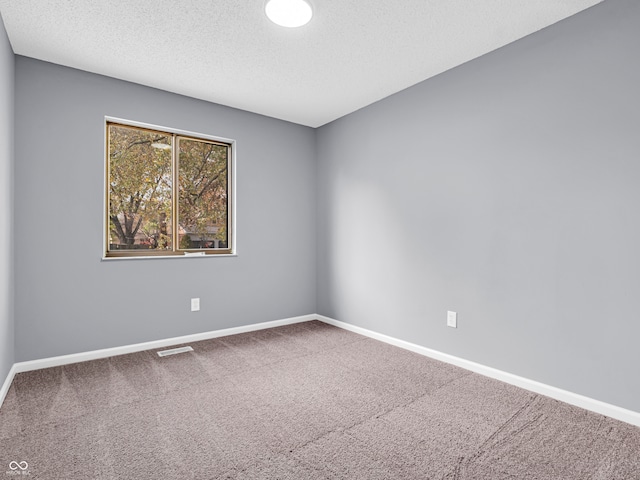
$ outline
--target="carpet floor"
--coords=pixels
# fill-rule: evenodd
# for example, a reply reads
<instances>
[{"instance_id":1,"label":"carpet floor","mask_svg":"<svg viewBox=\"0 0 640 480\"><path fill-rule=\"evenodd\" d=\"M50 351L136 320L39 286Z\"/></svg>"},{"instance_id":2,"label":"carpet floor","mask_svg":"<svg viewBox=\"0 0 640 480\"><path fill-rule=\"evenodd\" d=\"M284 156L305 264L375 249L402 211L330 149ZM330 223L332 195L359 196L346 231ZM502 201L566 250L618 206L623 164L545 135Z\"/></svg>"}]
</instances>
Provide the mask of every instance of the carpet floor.
<instances>
[{"instance_id":1,"label":"carpet floor","mask_svg":"<svg viewBox=\"0 0 640 480\"><path fill-rule=\"evenodd\" d=\"M149 351L17 374L0 411L0 478L66 479L355 479L524 480L551 479L574 480L640 480L640 428L593 413L322 323L315 321L190 343L195 351L161 358Z\"/></svg>"}]
</instances>

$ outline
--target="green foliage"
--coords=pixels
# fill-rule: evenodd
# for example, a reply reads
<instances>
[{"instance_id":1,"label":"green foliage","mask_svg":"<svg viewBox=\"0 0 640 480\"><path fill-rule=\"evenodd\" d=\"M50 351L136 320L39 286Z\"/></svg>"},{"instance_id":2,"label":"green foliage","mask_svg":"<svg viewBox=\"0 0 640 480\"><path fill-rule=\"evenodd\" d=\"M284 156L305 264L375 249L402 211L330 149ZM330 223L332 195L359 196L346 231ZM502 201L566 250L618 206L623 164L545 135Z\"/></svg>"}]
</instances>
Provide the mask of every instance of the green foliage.
<instances>
[{"instance_id":1,"label":"green foliage","mask_svg":"<svg viewBox=\"0 0 640 480\"><path fill-rule=\"evenodd\" d=\"M181 237L180 242L179 248L182 249L190 249L191 247L191 243L190 236L186 234Z\"/></svg>"}]
</instances>

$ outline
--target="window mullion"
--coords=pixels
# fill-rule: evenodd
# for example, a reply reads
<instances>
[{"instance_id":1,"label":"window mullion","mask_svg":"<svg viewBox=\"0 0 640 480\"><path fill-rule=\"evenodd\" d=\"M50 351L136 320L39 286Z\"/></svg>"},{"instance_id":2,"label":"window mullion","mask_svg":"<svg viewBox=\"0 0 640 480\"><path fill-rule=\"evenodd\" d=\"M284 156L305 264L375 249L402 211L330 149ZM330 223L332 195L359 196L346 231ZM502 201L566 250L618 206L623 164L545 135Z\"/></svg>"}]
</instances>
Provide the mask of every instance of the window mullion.
<instances>
[{"instance_id":1,"label":"window mullion","mask_svg":"<svg viewBox=\"0 0 640 480\"><path fill-rule=\"evenodd\" d=\"M171 214L172 218L172 249L173 253L177 253L179 246L179 232L177 208L178 208L178 160L179 144L178 146L179 139L177 135L173 134L172 149L172 210Z\"/></svg>"}]
</instances>

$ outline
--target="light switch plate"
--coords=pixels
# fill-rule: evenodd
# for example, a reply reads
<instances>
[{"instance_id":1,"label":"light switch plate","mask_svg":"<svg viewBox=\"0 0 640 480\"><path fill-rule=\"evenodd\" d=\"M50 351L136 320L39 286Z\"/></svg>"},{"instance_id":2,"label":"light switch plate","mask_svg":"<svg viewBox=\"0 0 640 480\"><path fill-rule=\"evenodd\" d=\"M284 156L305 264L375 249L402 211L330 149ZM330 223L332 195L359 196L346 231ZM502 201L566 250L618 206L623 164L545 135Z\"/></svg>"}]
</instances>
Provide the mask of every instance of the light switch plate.
<instances>
[{"instance_id":1,"label":"light switch plate","mask_svg":"<svg viewBox=\"0 0 640 480\"><path fill-rule=\"evenodd\" d=\"M448 311L447 314L447 326L454 328L457 328L457 313L452 311Z\"/></svg>"},{"instance_id":2,"label":"light switch plate","mask_svg":"<svg viewBox=\"0 0 640 480\"><path fill-rule=\"evenodd\" d=\"M192 298L191 301L191 311L199 311L200 309L200 298Z\"/></svg>"}]
</instances>

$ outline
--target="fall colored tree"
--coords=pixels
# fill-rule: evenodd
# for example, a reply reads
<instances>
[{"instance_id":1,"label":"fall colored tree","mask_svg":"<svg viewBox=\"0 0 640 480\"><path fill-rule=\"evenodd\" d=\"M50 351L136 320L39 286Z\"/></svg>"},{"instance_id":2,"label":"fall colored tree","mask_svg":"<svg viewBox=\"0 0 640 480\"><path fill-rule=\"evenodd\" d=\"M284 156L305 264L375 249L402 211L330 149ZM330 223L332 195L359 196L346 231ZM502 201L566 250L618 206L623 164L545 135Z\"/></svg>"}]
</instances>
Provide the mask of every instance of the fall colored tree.
<instances>
[{"instance_id":1,"label":"fall colored tree","mask_svg":"<svg viewBox=\"0 0 640 480\"><path fill-rule=\"evenodd\" d=\"M226 243L228 226L228 161L229 149L227 145L173 135L155 131L112 124L109 128L109 217L111 245L117 236L117 249L126 250L145 248L158 250L180 248L192 248L191 235L198 239L200 248L211 242L202 241L216 239ZM173 142L177 142L178 189L173 189ZM177 218L180 239L178 247L173 245L173 220ZM173 194L177 195L177 212L172 212Z\"/></svg>"},{"instance_id":2,"label":"fall colored tree","mask_svg":"<svg viewBox=\"0 0 640 480\"><path fill-rule=\"evenodd\" d=\"M196 234L201 238L209 237L227 242L227 184L228 146L188 139L180 138L179 143L178 220L179 224L185 231Z\"/></svg>"}]
</instances>

